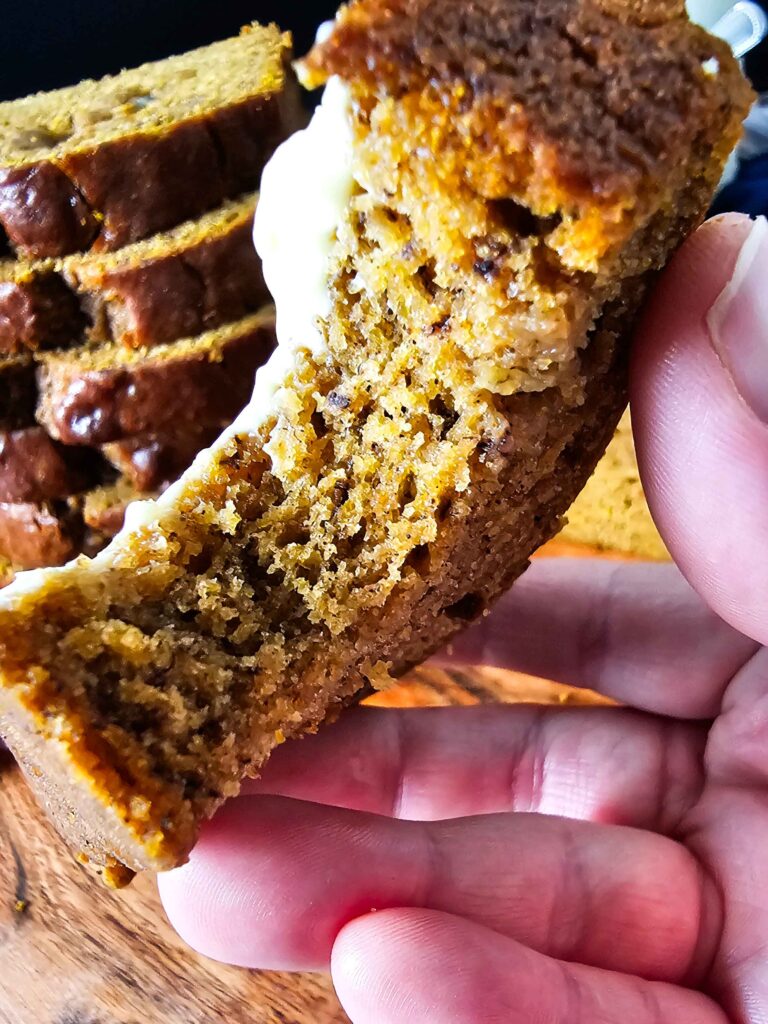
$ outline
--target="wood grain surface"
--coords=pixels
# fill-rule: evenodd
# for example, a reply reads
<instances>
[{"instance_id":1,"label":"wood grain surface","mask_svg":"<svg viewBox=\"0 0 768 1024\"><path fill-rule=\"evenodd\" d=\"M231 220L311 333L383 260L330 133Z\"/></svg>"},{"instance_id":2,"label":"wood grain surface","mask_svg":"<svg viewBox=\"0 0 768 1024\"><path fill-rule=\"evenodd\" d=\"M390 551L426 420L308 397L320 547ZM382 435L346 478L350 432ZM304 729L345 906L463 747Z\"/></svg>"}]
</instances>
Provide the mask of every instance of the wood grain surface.
<instances>
[{"instance_id":1,"label":"wood grain surface","mask_svg":"<svg viewBox=\"0 0 768 1024\"><path fill-rule=\"evenodd\" d=\"M165 921L152 875L139 876L127 891L110 892L76 863L38 809L10 758L0 752L0 1024L341 1024L347 1020L326 977L245 971L210 962L185 947ZM548 703L591 702L600 698L534 678L496 670L445 671L424 666L392 689L376 695L370 702L385 706L461 705L522 700Z\"/></svg>"}]
</instances>

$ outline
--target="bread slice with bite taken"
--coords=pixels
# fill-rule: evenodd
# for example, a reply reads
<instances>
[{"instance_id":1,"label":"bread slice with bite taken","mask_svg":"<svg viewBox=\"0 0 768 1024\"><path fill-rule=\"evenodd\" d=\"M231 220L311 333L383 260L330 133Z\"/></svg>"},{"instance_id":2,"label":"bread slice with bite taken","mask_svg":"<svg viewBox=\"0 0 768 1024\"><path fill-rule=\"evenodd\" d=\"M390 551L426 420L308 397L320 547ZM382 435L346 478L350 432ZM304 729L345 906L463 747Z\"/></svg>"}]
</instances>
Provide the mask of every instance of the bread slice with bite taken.
<instances>
[{"instance_id":1,"label":"bread slice with bite taken","mask_svg":"<svg viewBox=\"0 0 768 1024\"><path fill-rule=\"evenodd\" d=\"M97 558L22 576L0 596L0 712L3 733L64 835L113 884L124 884L137 869L168 869L186 860L201 824L284 739L315 728L358 692L416 664L485 610L525 568L532 552L553 533L603 451L624 406L627 349L636 313L651 278L703 216L750 101L750 92L726 46L687 21L681 1L630 4L613 0L358 0L340 12L331 35L311 52L302 69L308 85L330 84L311 126L279 149L264 175L256 231L267 282L277 303L279 348L257 377L255 397L233 426L156 502L131 507L125 528Z\"/></svg>"}]
</instances>

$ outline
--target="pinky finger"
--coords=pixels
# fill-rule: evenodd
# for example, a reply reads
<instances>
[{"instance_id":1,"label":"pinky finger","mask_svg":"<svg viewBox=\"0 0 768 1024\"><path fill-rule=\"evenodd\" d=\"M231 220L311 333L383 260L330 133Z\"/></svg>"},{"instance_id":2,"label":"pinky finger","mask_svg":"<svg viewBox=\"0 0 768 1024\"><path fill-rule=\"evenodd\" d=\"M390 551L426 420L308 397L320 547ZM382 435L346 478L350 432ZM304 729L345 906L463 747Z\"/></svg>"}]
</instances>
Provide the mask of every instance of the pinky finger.
<instances>
[{"instance_id":1,"label":"pinky finger","mask_svg":"<svg viewBox=\"0 0 768 1024\"><path fill-rule=\"evenodd\" d=\"M707 997L683 988L551 959L477 924L444 913L414 909L390 909L356 919L341 929L333 949L331 968L336 991L353 1024L517 1024L657 1024L673 1020L677 1024L728 1024L724 1013Z\"/></svg>"}]
</instances>

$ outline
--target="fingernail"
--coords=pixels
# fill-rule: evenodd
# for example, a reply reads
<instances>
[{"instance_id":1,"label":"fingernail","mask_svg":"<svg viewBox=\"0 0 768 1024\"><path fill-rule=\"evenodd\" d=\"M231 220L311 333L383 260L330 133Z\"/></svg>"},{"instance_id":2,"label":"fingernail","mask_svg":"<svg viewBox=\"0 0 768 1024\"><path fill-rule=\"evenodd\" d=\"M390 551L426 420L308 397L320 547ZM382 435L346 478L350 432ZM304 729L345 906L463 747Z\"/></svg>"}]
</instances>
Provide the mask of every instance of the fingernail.
<instances>
[{"instance_id":1,"label":"fingernail","mask_svg":"<svg viewBox=\"0 0 768 1024\"><path fill-rule=\"evenodd\" d=\"M711 343L742 398L758 418L768 424L768 220L762 216L755 220L741 248L731 277L708 312L706 320Z\"/></svg>"}]
</instances>

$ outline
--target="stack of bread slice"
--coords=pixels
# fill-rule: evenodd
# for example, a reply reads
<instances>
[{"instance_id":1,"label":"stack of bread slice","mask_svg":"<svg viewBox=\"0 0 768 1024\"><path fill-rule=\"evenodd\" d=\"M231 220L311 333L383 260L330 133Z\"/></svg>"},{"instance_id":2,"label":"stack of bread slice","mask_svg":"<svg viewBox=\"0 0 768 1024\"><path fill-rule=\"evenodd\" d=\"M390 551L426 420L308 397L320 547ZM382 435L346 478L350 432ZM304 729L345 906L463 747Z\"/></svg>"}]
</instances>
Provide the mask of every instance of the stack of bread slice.
<instances>
[{"instance_id":1,"label":"stack of bread slice","mask_svg":"<svg viewBox=\"0 0 768 1024\"><path fill-rule=\"evenodd\" d=\"M234 417L250 396L254 375L274 347L274 318L251 235L261 169L275 148L301 121L300 101L290 68L290 39L276 28L252 25L235 38L110 77L0 105L0 570L7 580L15 569L60 564L80 551L94 552L120 527L124 506L134 495L162 490Z\"/></svg>"}]
</instances>

